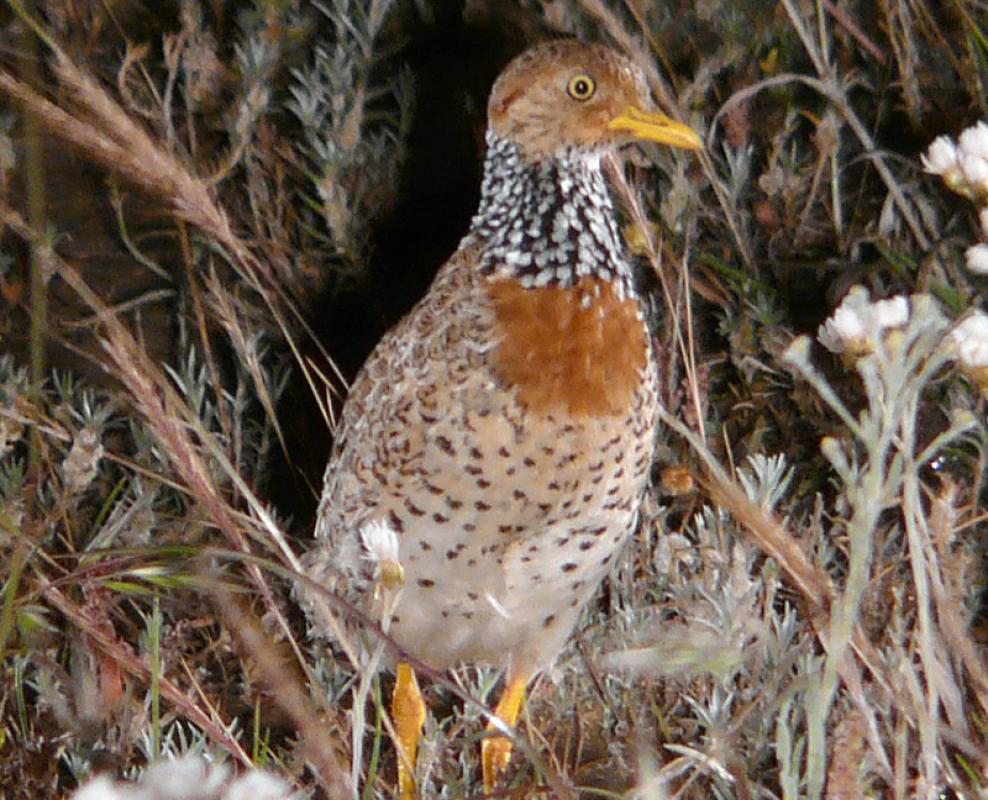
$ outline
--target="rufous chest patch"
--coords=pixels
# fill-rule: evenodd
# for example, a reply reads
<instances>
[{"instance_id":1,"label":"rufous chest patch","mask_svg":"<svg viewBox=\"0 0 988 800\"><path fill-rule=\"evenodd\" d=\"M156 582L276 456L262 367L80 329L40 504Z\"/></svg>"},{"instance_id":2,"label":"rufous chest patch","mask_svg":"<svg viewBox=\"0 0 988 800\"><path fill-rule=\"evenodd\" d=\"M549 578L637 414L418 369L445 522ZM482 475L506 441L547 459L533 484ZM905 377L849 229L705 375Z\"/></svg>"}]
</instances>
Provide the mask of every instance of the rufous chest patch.
<instances>
[{"instance_id":1,"label":"rufous chest patch","mask_svg":"<svg viewBox=\"0 0 988 800\"><path fill-rule=\"evenodd\" d=\"M619 298L609 282L586 277L572 287L524 288L518 281L506 279L493 280L488 288L495 312L495 328L498 344L493 360L496 374L505 385L515 390L519 402L531 411L546 414L565 412L574 417L624 415L629 412L641 383L648 353L647 331L635 300Z\"/></svg>"}]
</instances>

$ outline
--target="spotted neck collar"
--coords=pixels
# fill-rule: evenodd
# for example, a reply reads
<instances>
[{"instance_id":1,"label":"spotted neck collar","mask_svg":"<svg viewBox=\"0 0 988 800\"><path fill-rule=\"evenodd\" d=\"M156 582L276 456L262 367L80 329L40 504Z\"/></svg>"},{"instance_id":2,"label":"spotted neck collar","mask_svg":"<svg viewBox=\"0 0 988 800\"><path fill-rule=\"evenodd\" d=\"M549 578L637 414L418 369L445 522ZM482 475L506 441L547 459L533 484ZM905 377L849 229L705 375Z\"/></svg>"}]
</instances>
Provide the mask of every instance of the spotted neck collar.
<instances>
[{"instance_id":1,"label":"spotted neck collar","mask_svg":"<svg viewBox=\"0 0 988 800\"><path fill-rule=\"evenodd\" d=\"M486 156L480 202L464 244L482 243L481 270L486 274L517 278L525 287L574 286L581 278L590 277L611 281L622 297L632 292L631 268L623 253L615 212L601 166L601 153L568 151L554 158L532 163L526 161L515 144L488 131Z\"/></svg>"}]
</instances>

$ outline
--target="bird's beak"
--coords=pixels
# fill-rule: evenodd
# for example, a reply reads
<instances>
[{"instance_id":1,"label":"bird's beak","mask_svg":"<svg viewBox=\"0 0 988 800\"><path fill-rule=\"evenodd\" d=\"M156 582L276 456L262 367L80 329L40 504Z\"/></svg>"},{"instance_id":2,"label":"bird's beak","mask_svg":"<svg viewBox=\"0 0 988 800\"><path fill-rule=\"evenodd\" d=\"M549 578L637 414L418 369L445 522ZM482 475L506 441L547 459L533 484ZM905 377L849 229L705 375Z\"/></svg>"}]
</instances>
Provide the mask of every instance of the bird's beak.
<instances>
[{"instance_id":1,"label":"bird's beak","mask_svg":"<svg viewBox=\"0 0 988 800\"><path fill-rule=\"evenodd\" d=\"M645 112L630 106L625 112L610 120L608 127L611 131L627 132L637 139L647 140L685 149L698 150L703 148L703 143L699 134L687 125L676 121L657 111Z\"/></svg>"}]
</instances>

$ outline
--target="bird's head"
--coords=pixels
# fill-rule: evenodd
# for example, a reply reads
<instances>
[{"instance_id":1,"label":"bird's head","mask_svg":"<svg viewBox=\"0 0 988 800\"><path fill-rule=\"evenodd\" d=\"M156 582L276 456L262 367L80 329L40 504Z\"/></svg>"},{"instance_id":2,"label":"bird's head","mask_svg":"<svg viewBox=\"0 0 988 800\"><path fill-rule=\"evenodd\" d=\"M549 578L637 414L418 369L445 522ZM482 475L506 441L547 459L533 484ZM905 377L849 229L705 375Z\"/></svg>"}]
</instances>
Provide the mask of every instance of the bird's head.
<instances>
[{"instance_id":1,"label":"bird's head","mask_svg":"<svg viewBox=\"0 0 988 800\"><path fill-rule=\"evenodd\" d=\"M536 161L573 151L598 152L636 140L647 140L687 149L702 149L702 139L691 128L664 115L654 107L642 72L631 61L607 47L570 40L559 40L538 45L521 54L505 68L493 87L488 110L489 124L494 133L515 143L528 161Z\"/></svg>"}]
</instances>

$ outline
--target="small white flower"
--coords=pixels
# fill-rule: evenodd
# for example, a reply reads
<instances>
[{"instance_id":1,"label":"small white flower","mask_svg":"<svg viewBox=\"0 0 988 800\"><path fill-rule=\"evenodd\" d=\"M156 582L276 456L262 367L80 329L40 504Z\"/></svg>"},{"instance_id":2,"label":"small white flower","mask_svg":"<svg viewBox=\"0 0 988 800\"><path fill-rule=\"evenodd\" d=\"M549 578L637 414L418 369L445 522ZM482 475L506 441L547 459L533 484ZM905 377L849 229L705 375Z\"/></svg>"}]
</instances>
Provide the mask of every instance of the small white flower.
<instances>
[{"instance_id":1,"label":"small white flower","mask_svg":"<svg viewBox=\"0 0 988 800\"><path fill-rule=\"evenodd\" d=\"M176 759L159 761L148 766L138 782L115 782L104 776L99 777L83 786L73 795L72 800L220 800L230 770L224 765L212 766L200 756L186 755Z\"/></svg>"},{"instance_id":2,"label":"small white flower","mask_svg":"<svg viewBox=\"0 0 988 800\"><path fill-rule=\"evenodd\" d=\"M268 772L255 769L242 775L227 787L222 800L288 800L292 795L290 788L282 779Z\"/></svg>"},{"instance_id":3,"label":"small white flower","mask_svg":"<svg viewBox=\"0 0 988 800\"><path fill-rule=\"evenodd\" d=\"M380 563L399 560L399 540L396 532L387 520L379 519L367 523L361 530L361 539L367 554L366 558L376 563Z\"/></svg>"},{"instance_id":4,"label":"small white flower","mask_svg":"<svg viewBox=\"0 0 988 800\"><path fill-rule=\"evenodd\" d=\"M377 578L386 589L396 590L404 584L404 570L399 558L399 541L398 534L387 520L379 519L367 523L361 530L361 539L367 554L365 557L377 565Z\"/></svg>"},{"instance_id":5,"label":"small white flower","mask_svg":"<svg viewBox=\"0 0 988 800\"><path fill-rule=\"evenodd\" d=\"M988 368L988 341L982 340L969 340L962 343L958 349L958 360L963 368L974 370L979 370Z\"/></svg>"},{"instance_id":6,"label":"small white flower","mask_svg":"<svg viewBox=\"0 0 988 800\"><path fill-rule=\"evenodd\" d=\"M976 310L955 327L950 336L955 340L960 340L968 338L980 338L988 341L988 314L980 310Z\"/></svg>"},{"instance_id":7,"label":"small white flower","mask_svg":"<svg viewBox=\"0 0 988 800\"><path fill-rule=\"evenodd\" d=\"M984 275L988 274L988 244L976 244L965 251L967 268L973 273L979 275Z\"/></svg>"},{"instance_id":8,"label":"small white flower","mask_svg":"<svg viewBox=\"0 0 988 800\"><path fill-rule=\"evenodd\" d=\"M960 159L960 165L964 178L973 188L988 180L988 160L978 156L962 153Z\"/></svg>"},{"instance_id":9,"label":"small white flower","mask_svg":"<svg viewBox=\"0 0 988 800\"><path fill-rule=\"evenodd\" d=\"M225 765L212 766L200 756L187 755L171 761L160 761L149 766L137 783L123 781L115 782L103 775L86 783L72 796L72 800L289 800L293 796L289 785L280 778L260 770L252 770L228 783L230 771Z\"/></svg>"},{"instance_id":10,"label":"small white flower","mask_svg":"<svg viewBox=\"0 0 988 800\"><path fill-rule=\"evenodd\" d=\"M988 125L983 121L979 121L978 123L962 132L959 138L959 149L965 153L984 159L988 159Z\"/></svg>"},{"instance_id":11,"label":"small white flower","mask_svg":"<svg viewBox=\"0 0 988 800\"><path fill-rule=\"evenodd\" d=\"M128 800L127 793L118 789L114 782L105 775L100 775L81 786L72 796L72 800Z\"/></svg>"},{"instance_id":12,"label":"small white flower","mask_svg":"<svg viewBox=\"0 0 988 800\"><path fill-rule=\"evenodd\" d=\"M930 145L926 153L920 157L926 172L936 175L942 175L958 167L958 151L952 140L946 136L938 136Z\"/></svg>"},{"instance_id":13,"label":"small white flower","mask_svg":"<svg viewBox=\"0 0 988 800\"><path fill-rule=\"evenodd\" d=\"M829 319L818 330L818 340L828 349L837 354L849 349L854 350L858 349L854 343L863 342L866 336L865 309L868 304L868 292L862 287L856 286L851 289Z\"/></svg>"},{"instance_id":14,"label":"small white flower","mask_svg":"<svg viewBox=\"0 0 988 800\"><path fill-rule=\"evenodd\" d=\"M150 800L214 800L221 794L222 788L229 775L229 768L225 765L213 766L200 756L192 755L185 755L173 760L164 760L153 763L146 768L139 784L142 791L136 796Z\"/></svg>"},{"instance_id":15,"label":"small white flower","mask_svg":"<svg viewBox=\"0 0 988 800\"><path fill-rule=\"evenodd\" d=\"M910 311L909 303L906 297L900 296L870 303L868 291L860 286L855 286L848 293L840 305L818 331L818 339L825 347L833 352L860 355L871 352L886 330L903 326L908 322Z\"/></svg>"},{"instance_id":16,"label":"small white flower","mask_svg":"<svg viewBox=\"0 0 988 800\"><path fill-rule=\"evenodd\" d=\"M969 370L978 370L988 367L988 315L979 310L970 315L954 328L949 337L949 341L952 346L954 354L962 369Z\"/></svg>"},{"instance_id":17,"label":"small white flower","mask_svg":"<svg viewBox=\"0 0 988 800\"><path fill-rule=\"evenodd\" d=\"M909 320L909 303L905 296L900 295L889 299L878 301L872 304L871 309L873 324L880 330L904 326Z\"/></svg>"},{"instance_id":18,"label":"small white flower","mask_svg":"<svg viewBox=\"0 0 988 800\"><path fill-rule=\"evenodd\" d=\"M864 319L859 309L845 306L840 306L824 326L830 335L843 340L852 340L857 339L865 335L865 328Z\"/></svg>"}]
</instances>

